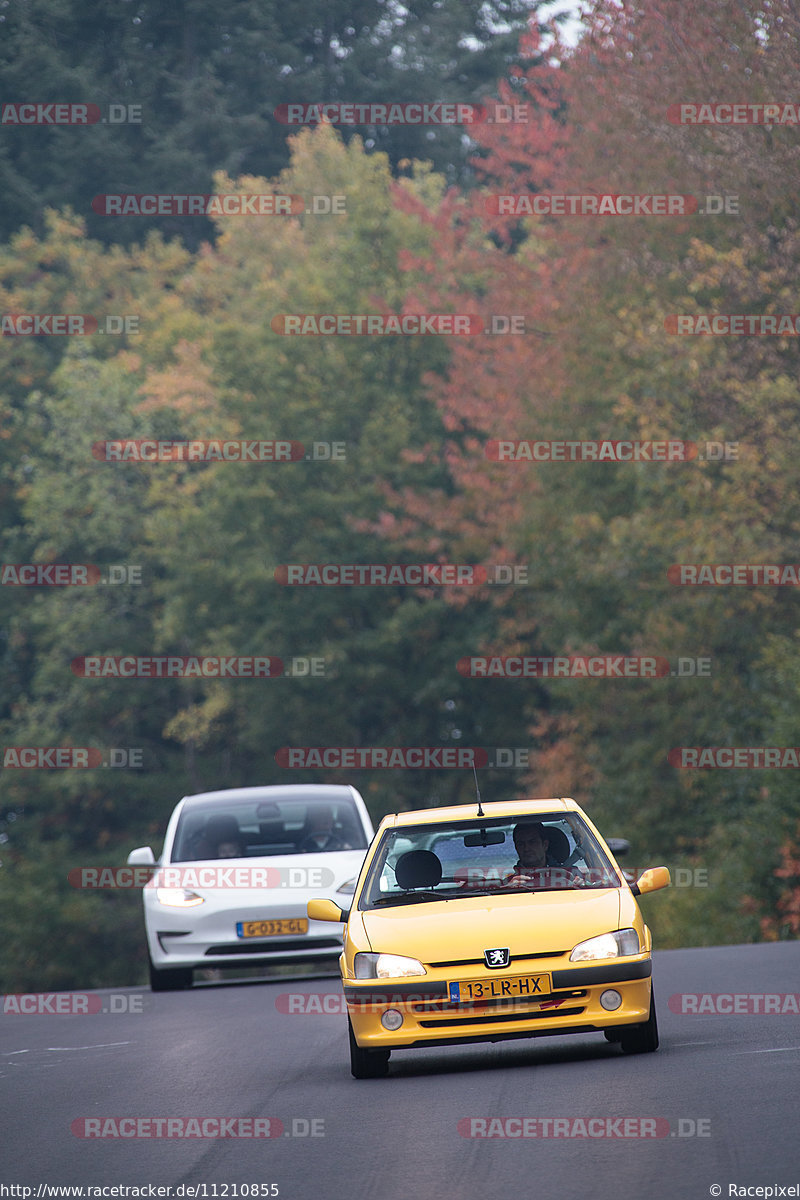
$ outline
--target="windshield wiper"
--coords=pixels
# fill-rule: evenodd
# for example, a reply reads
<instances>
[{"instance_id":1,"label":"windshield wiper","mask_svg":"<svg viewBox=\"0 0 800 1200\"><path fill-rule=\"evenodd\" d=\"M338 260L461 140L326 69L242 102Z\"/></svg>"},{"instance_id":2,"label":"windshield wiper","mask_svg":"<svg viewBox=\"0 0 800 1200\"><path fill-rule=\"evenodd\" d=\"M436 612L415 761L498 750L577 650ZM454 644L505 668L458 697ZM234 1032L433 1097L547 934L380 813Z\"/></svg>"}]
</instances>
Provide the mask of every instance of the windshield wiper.
<instances>
[{"instance_id":1,"label":"windshield wiper","mask_svg":"<svg viewBox=\"0 0 800 1200\"><path fill-rule=\"evenodd\" d=\"M419 901L440 900L444 900L452 898L449 894L430 892L432 891L414 891L380 897L372 902L371 908L377 907L382 905L412 903Z\"/></svg>"},{"instance_id":2,"label":"windshield wiper","mask_svg":"<svg viewBox=\"0 0 800 1200\"><path fill-rule=\"evenodd\" d=\"M586 890L584 885L579 884L574 886L533 884L520 884L506 885L494 890L496 894L512 894L516 892L533 892L546 891L550 892L581 891ZM487 892L481 894L492 894Z\"/></svg>"}]
</instances>

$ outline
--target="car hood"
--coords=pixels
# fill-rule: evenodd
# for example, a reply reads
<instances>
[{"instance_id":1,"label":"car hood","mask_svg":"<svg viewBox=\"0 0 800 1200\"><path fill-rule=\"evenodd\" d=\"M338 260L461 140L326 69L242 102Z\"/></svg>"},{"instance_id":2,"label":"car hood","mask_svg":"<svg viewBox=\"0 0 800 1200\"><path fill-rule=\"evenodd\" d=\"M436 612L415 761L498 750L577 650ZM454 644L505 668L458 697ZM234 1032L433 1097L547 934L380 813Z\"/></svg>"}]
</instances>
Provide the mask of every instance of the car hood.
<instances>
[{"instance_id":1,"label":"car hood","mask_svg":"<svg viewBox=\"0 0 800 1200\"><path fill-rule=\"evenodd\" d=\"M538 892L496 897L476 897L401 906L359 913L372 951L412 956L428 963L464 958L481 958L485 949L501 946L508 947L511 955L564 952L585 939L620 928L622 888L587 891Z\"/></svg>"}]
</instances>

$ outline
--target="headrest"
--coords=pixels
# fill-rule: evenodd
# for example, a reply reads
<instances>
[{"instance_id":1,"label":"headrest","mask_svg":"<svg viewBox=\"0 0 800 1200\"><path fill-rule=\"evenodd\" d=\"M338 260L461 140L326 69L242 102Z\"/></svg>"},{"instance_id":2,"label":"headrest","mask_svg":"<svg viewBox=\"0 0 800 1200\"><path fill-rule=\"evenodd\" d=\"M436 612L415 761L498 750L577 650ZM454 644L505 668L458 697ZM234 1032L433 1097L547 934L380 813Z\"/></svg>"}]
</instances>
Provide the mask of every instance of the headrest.
<instances>
[{"instance_id":1,"label":"headrest","mask_svg":"<svg viewBox=\"0 0 800 1200\"><path fill-rule=\"evenodd\" d=\"M395 868L395 874L397 882L402 889L407 890L415 888L434 888L442 879L442 864L436 854L427 850L415 850L404 853L397 861Z\"/></svg>"}]
</instances>

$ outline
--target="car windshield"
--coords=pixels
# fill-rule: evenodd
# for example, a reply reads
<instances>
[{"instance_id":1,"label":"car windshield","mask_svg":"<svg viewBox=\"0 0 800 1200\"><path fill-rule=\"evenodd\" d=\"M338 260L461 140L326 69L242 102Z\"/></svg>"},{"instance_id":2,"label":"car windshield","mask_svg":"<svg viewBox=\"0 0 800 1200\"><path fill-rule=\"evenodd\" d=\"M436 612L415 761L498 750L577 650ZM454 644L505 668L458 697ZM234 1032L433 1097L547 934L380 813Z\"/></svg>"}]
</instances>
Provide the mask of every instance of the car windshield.
<instances>
[{"instance_id":1,"label":"car windshield","mask_svg":"<svg viewBox=\"0 0 800 1200\"><path fill-rule=\"evenodd\" d=\"M619 876L590 829L578 814L564 812L514 818L486 819L402 827L384 832L359 901L359 908L366 909L442 899L448 901L485 894L510 894L516 892L621 887Z\"/></svg>"},{"instance_id":2,"label":"car windshield","mask_svg":"<svg viewBox=\"0 0 800 1200\"><path fill-rule=\"evenodd\" d=\"M311 799L295 800L215 800L188 803L181 812L170 861L177 862L229 858L242 858L366 849L368 842L357 808L350 799L320 800Z\"/></svg>"}]
</instances>

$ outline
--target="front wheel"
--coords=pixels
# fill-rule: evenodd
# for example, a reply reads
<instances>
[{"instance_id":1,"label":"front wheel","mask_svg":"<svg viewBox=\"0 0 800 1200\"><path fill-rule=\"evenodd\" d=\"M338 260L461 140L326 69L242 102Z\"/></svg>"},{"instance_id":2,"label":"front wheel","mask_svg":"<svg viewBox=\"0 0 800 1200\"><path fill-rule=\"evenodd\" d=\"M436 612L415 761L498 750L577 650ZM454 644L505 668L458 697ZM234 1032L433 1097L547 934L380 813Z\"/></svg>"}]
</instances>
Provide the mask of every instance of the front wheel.
<instances>
[{"instance_id":1,"label":"front wheel","mask_svg":"<svg viewBox=\"0 0 800 1200\"><path fill-rule=\"evenodd\" d=\"M358 1047L350 1021L348 1017L348 1026L351 1074L355 1079L378 1078L387 1076L390 1054L390 1050L368 1050Z\"/></svg>"},{"instance_id":2,"label":"front wheel","mask_svg":"<svg viewBox=\"0 0 800 1200\"><path fill-rule=\"evenodd\" d=\"M149 959L149 969L150 987L153 992L161 992L186 989L192 987L193 973L192 968L157 969L150 958Z\"/></svg>"},{"instance_id":3,"label":"front wheel","mask_svg":"<svg viewBox=\"0 0 800 1200\"><path fill-rule=\"evenodd\" d=\"M651 985L650 1013L647 1022L622 1028L620 1040L623 1053L634 1054L652 1052L658 1048L659 1041L654 991Z\"/></svg>"}]
</instances>

